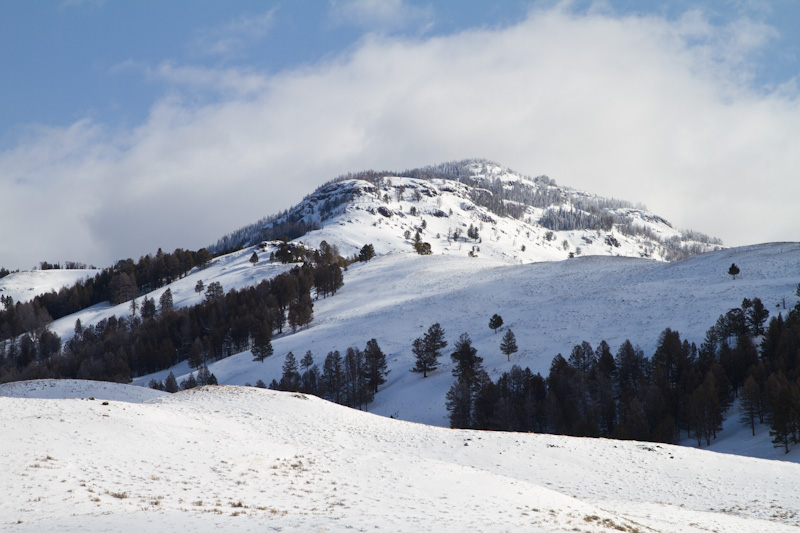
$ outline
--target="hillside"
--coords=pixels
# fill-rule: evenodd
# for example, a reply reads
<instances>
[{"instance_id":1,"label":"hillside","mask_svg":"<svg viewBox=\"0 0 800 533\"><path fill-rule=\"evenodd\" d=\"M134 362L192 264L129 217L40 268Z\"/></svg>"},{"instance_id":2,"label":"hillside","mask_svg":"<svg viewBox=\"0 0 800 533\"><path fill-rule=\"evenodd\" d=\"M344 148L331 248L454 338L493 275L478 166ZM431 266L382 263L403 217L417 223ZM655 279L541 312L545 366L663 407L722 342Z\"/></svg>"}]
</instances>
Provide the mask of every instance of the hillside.
<instances>
[{"instance_id":1,"label":"hillside","mask_svg":"<svg viewBox=\"0 0 800 533\"><path fill-rule=\"evenodd\" d=\"M433 254L464 255L469 253L515 263L559 260L575 255L607 255L674 260L720 248L721 242L696 232L676 230L668 221L633 204L559 186L547 176L531 178L487 160L466 160L401 172L365 172L343 176L319 188L291 209L235 231L221 239L208 249L219 252L286 236L317 247L322 240L337 245L344 255L352 256L366 243L372 243L378 255L408 250L417 231L424 242L430 242Z\"/></svg>"},{"instance_id":2,"label":"hillside","mask_svg":"<svg viewBox=\"0 0 800 533\"><path fill-rule=\"evenodd\" d=\"M439 426L449 426L444 397L453 381L450 351L461 333L469 334L490 378L495 380L516 365L546 376L555 355L568 356L573 347L585 340L594 347L606 340L614 353L626 339L652 357L660 334L666 327L678 331L682 339L698 344L720 315L741 304L744 298L759 297L773 316L793 308L800 271L800 244L778 243L729 249L678 232L666 221L640 208L559 187L547 178L530 179L488 162L470 162L448 167L410 171L408 177L371 173L345 177L325 185L294 208L268 222L272 230L302 232L296 241L318 250L329 244L350 257L370 242L379 255L368 263L352 263L344 273L344 287L334 296L314 300L314 318L309 327L273 333L274 356L255 363L249 350L207 364L221 384L243 385L280 379L286 354L291 352L299 359L309 351L320 368L329 352L362 347L373 337L387 355L389 375L368 409L376 414ZM274 260L280 241L261 242L217 257L207 266L137 299L140 306L145 296L157 300L169 288L176 309L191 307L205 299L195 288L197 282L219 282L225 291L245 289L286 272L293 267ZM449 343L439 369L426 378L409 372L415 361L411 343L436 321L442 325ZM130 317L130 302L114 306L104 303L55 321L49 326L65 342L70 339L77 319L85 327L113 317ZM135 378L133 384L145 386L152 380L163 381L171 371L179 383L193 372L185 360L171 368ZM603 228L550 229L542 224L555 209L564 224L611 223ZM508 361L499 349L502 334L509 329L516 334L519 350ZM762 434L759 448L744 452L762 457L779 456ZM411 248L415 233L431 245L432 255L419 255ZM502 316L505 324L496 334L487 325L494 313ZM263 223L235 234L242 239L252 232L264 236ZM734 281L727 273L734 262L742 271ZM677 252L690 256L670 263L663 260ZM742 446L728 442L720 451L738 450ZM783 459L797 460L796 449ZM511 198L527 198L525 205Z\"/></svg>"},{"instance_id":3,"label":"hillside","mask_svg":"<svg viewBox=\"0 0 800 533\"><path fill-rule=\"evenodd\" d=\"M15 302L27 302L39 295L52 291L58 292L62 287L69 287L80 281L95 275L99 271L92 269L52 269L50 270L35 270L14 272L0 279L0 296L12 297Z\"/></svg>"},{"instance_id":4,"label":"hillside","mask_svg":"<svg viewBox=\"0 0 800 533\"><path fill-rule=\"evenodd\" d=\"M216 387L187 391L143 403L81 399L45 400L0 397L0 431L17 438L0 440L5 475L0 486L0 528L11 531L70 531L145 530L246 531L269 529L291 531L385 530L390 531L674 531L767 532L794 531L800 523L800 510L795 489L800 466L712 453L674 446L529 434L491 433L443 429L394 420L337 406L313 397L248 388Z\"/></svg>"},{"instance_id":5,"label":"hillside","mask_svg":"<svg viewBox=\"0 0 800 533\"><path fill-rule=\"evenodd\" d=\"M327 352L354 346L362 348L369 339L376 338L389 360L390 375L369 410L380 414L433 425L447 425L444 396L452 381L450 357L442 357L442 367L426 379L408 371L415 361L410 346L434 321L442 324L451 345L461 332L468 332L493 380L516 364L546 374L553 357L559 353L567 355L574 345L586 340L594 346L605 339L615 351L626 338L652 356L660 333L668 326L698 345L719 315L740 304L744 298L760 297L773 315L796 303L795 289L800 275L800 244L788 243L729 249L705 254L674 263L618 257L582 257L559 262L512 265L492 259L440 255L392 254L351 266L345 276L345 285L336 296L315 302L315 318L309 328L272 339L275 355L261 363L253 362L249 351L208 365L220 382L240 385L279 378L285 355L291 351L300 358L309 349L320 366ZM515 333L520 349L508 362L499 350L501 334L488 329L488 320L496 312ZM734 281L726 272L732 261L741 267L742 274ZM168 371L133 380L145 386L151 378L164 379ZM172 370L180 380L191 370L183 363Z\"/></svg>"}]
</instances>

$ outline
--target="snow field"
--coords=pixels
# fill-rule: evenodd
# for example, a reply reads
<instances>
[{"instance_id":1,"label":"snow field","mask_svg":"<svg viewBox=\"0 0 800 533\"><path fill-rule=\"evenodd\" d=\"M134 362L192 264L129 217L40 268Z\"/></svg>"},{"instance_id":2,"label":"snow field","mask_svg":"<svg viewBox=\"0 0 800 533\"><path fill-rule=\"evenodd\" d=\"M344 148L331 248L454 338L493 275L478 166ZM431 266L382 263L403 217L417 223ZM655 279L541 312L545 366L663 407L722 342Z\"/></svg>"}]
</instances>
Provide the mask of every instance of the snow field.
<instances>
[{"instance_id":1,"label":"snow field","mask_svg":"<svg viewBox=\"0 0 800 533\"><path fill-rule=\"evenodd\" d=\"M0 503L1 529L12 531L42 531L53 527L65 531L141 530L164 531L175 529L248 531L272 528L287 531L370 529L393 531L709 531L790 531L800 525L800 506L794 489L800 465L731 456L673 446L539 435L449 430L375 416L296 394L226 386L196 389L140 403L78 399L59 400L0 398L0 430L17 438L0 440L4 469Z\"/></svg>"}]
</instances>

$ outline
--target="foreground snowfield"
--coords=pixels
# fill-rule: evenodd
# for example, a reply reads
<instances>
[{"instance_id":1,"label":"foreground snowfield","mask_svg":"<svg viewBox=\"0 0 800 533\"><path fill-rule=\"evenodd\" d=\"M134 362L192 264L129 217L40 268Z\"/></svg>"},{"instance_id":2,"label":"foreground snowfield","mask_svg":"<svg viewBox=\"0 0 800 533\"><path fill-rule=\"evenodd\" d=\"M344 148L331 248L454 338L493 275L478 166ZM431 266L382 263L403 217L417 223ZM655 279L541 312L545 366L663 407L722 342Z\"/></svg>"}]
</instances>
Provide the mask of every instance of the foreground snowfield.
<instances>
[{"instance_id":1,"label":"foreground snowfield","mask_svg":"<svg viewBox=\"0 0 800 533\"><path fill-rule=\"evenodd\" d=\"M203 388L149 400L103 401L102 391L123 400L131 388L78 382L64 385L66 399L0 398L0 454L3 471L0 481L0 529L10 531L212 531L341 531L345 530L418 531L765 531L795 531L800 524L800 503L796 489L800 465L726 455L674 446L528 434L473 432L425 426L360 412L301 395L230 386ZM79 399L81 385L88 399ZM50 381L49 390L63 385Z\"/></svg>"}]
</instances>

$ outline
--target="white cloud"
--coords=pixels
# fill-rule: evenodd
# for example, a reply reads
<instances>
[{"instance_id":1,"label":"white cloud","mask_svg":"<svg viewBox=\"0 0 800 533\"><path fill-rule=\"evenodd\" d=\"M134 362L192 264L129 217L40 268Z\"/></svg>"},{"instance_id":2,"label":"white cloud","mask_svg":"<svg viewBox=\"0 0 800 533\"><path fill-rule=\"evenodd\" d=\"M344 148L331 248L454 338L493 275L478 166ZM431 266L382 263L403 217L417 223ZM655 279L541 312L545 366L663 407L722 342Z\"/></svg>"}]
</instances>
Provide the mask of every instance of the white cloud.
<instances>
[{"instance_id":1,"label":"white cloud","mask_svg":"<svg viewBox=\"0 0 800 533\"><path fill-rule=\"evenodd\" d=\"M0 264L28 267L39 261L71 259L102 264L156 250L205 246L230 230L290 206L321 183L341 173L369 168L400 169L468 157L487 157L529 174L545 173L562 183L605 195L642 202L677 225L720 236L729 244L797 239L800 154L800 101L795 87L788 85L778 94L753 89L747 76L749 53L764 41L764 29L750 24L739 25L740 31L713 27L695 14L673 22L657 17L616 17L606 14L578 14L559 8L535 11L515 26L412 41L371 36L348 54L324 64L267 76L233 69L218 71L164 64L155 72L181 86L215 84L222 98L201 103L177 90L154 106L147 120L132 131L115 131L83 121L69 128L41 130L0 154L0 194L6 207L0 216L3 228L14 227L0 242ZM732 56L721 49L730 45L744 51Z\"/></svg>"},{"instance_id":2,"label":"white cloud","mask_svg":"<svg viewBox=\"0 0 800 533\"><path fill-rule=\"evenodd\" d=\"M193 45L196 52L205 55L228 57L234 57L239 55L249 46L265 37L274 24L275 14L275 9L256 15L248 15L239 17L219 27L209 28L198 32Z\"/></svg>"},{"instance_id":3,"label":"white cloud","mask_svg":"<svg viewBox=\"0 0 800 533\"><path fill-rule=\"evenodd\" d=\"M331 0L331 14L334 22L354 24L370 31L383 31L403 29L413 26L417 26L423 31L429 29L434 17L433 7L427 6L423 7L407 4L402 0Z\"/></svg>"}]
</instances>

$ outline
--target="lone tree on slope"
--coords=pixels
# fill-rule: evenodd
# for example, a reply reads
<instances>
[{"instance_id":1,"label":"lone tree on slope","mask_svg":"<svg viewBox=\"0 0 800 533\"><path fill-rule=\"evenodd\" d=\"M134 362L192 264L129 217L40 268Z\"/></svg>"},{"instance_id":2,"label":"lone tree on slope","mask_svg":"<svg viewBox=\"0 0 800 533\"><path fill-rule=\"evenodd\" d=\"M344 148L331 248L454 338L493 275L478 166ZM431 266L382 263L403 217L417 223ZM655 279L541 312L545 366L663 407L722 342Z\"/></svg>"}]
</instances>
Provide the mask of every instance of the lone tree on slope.
<instances>
[{"instance_id":1,"label":"lone tree on slope","mask_svg":"<svg viewBox=\"0 0 800 533\"><path fill-rule=\"evenodd\" d=\"M500 328L503 324L503 319L498 314L494 314L491 318L489 322L489 327L494 330L495 334L496 333L498 328Z\"/></svg>"},{"instance_id":2,"label":"lone tree on slope","mask_svg":"<svg viewBox=\"0 0 800 533\"><path fill-rule=\"evenodd\" d=\"M731 275L734 280L735 280L736 276L740 273L740 270L738 266L734 263L732 263L728 271L728 274Z\"/></svg>"},{"instance_id":3,"label":"lone tree on slope","mask_svg":"<svg viewBox=\"0 0 800 533\"><path fill-rule=\"evenodd\" d=\"M365 244L361 249L358 256L360 262L367 262L376 256L374 248L372 244Z\"/></svg>"},{"instance_id":4,"label":"lone tree on slope","mask_svg":"<svg viewBox=\"0 0 800 533\"><path fill-rule=\"evenodd\" d=\"M509 362L510 362L510 355L518 351L518 347L516 341L515 336L511 329L508 329L504 335L502 341L500 345L500 351L506 355Z\"/></svg>"},{"instance_id":5,"label":"lone tree on slope","mask_svg":"<svg viewBox=\"0 0 800 533\"><path fill-rule=\"evenodd\" d=\"M415 367L410 370L416 373L423 373L423 378L427 377L427 373L437 369L439 364L438 359L442 354L441 350L447 346L444 336L444 331L437 322L431 326L423 337L414 340L412 351L416 357Z\"/></svg>"}]
</instances>

